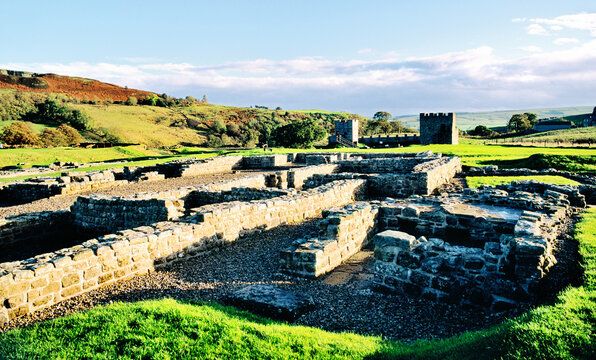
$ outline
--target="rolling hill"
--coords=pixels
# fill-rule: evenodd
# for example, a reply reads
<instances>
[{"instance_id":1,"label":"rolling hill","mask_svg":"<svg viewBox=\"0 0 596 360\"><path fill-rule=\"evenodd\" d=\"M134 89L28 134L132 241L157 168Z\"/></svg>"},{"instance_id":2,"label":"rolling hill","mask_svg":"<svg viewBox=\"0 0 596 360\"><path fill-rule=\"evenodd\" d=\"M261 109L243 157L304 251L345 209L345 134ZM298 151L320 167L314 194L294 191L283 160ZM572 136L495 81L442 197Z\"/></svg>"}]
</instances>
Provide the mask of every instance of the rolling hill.
<instances>
[{"instance_id":1,"label":"rolling hill","mask_svg":"<svg viewBox=\"0 0 596 360\"><path fill-rule=\"evenodd\" d=\"M574 122L582 121L586 114L592 113L594 106L590 106L563 107L559 108L540 108L528 109L504 110L485 112L456 112L456 117L457 125L460 129L465 130L471 129L478 125L484 125L491 128L506 126L509 120L513 114L523 113L528 112L537 114L538 118L563 117ZM419 129L419 115L404 115L395 117L399 120L406 126Z\"/></svg>"}]
</instances>

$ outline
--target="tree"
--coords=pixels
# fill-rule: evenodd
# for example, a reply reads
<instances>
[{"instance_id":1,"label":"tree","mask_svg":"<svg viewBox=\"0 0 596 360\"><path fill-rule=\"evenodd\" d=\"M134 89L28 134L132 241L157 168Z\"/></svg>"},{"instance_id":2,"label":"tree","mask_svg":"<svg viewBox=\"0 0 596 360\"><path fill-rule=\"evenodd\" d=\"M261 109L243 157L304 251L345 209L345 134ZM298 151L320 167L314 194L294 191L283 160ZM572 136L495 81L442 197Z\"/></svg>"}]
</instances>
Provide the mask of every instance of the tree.
<instances>
[{"instance_id":1,"label":"tree","mask_svg":"<svg viewBox=\"0 0 596 360\"><path fill-rule=\"evenodd\" d=\"M125 104L130 106L134 106L137 105L138 101L137 97L131 96L126 100Z\"/></svg>"},{"instance_id":2,"label":"tree","mask_svg":"<svg viewBox=\"0 0 596 360\"><path fill-rule=\"evenodd\" d=\"M373 119L379 121L387 121L391 119L392 117L393 116L389 113L384 111L378 111L373 115Z\"/></svg>"},{"instance_id":3,"label":"tree","mask_svg":"<svg viewBox=\"0 0 596 360\"><path fill-rule=\"evenodd\" d=\"M41 142L38 136L34 134L26 123L21 121L15 121L9 125L4 127L0 136L0 140L7 144L12 145L37 145Z\"/></svg>"},{"instance_id":4,"label":"tree","mask_svg":"<svg viewBox=\"0 0 596 360\"><path fill-rule=\"evenodd\" d=\"M537 119L537 115L533 113L524 113L528 119L528 120L532 126L538 121Z\"/></svg>"},{"instance_id":5,"label":"tree","mask_svg":"<svg viewBox=\"0 0 596 360\"><path fill-rule=\"evenodd\" d=\"M207 97L205 93L202 98L201 102L206 104L207 103L208 103Z\"/></svg>"},{"instance_id":6,"label":"tree","mask_svg":"<svg viewBox=\"0 0 596 360\"><path fill-rule=\"evenodd\" d=\"M531 128L532 126L526 114L514 114L509 121L507 126L510 131L517 132L524 131Z\"/></svg>"},{"instance_id":7,"label":"tree","mask_svg":"<svg viewBox=\"0 0 596 360\"><path fill-rule=\"evenodd\" d=\"M328 132L313 119L308 119L300 121L295 121L283 126L279 127L274 130L274 139L277 145L293 148L310 148L317 141L324 139Z\"/></svg>"}]
</instances>

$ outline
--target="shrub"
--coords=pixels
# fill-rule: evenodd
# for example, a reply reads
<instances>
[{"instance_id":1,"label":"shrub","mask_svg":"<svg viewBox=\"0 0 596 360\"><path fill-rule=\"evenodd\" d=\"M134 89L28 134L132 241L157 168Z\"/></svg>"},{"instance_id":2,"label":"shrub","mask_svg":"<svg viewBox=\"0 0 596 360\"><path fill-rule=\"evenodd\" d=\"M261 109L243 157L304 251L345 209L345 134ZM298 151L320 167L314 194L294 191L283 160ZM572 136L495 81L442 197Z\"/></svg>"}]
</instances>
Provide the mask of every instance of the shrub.
<instances>
[{"instance_id":1,"label":"shrub","mask_svg":"<svg viewBox=\"0 0 596 360\"><path fill-rule=\"evenodd\" d=\"M16 121L11 124L5 127L0 135L0 140L7 144L12 145L39 145L40 141L39 136L35 135L26 123L21 121Z\"/></svg>"},{"instance_id":2,"label":"shrub","mask_svg":"<svg viewBox=\"0 0 596 360\"><path fill-rule=\"evenodd\" d=\"M129 96L125 103L126 105L133 106L137 105L138 101L136 97L132 96Z\"/></svg>"},{"instance_id":3,"label":"shrub","mask_svg":"<svg viewBox=\"0 0 596 360\"><path fill-rule=\"evenodd\" d=\"M67 145L77 145L82 142L83 139L77 130L72 127L65 124L62 124L56 129L64 135L66 142Z\"/></svg>"},{"instance_id":4,"label":"shrub","mask_svg":"<svg viewBox=\"0 0 596 360\"><path fill-rule=\"evenodd\" d=\"M67 144L66 138L62 132L52 128L45 128L40 136L41 142L44 147L63 146Z\"/></svg>"}]
</instances>

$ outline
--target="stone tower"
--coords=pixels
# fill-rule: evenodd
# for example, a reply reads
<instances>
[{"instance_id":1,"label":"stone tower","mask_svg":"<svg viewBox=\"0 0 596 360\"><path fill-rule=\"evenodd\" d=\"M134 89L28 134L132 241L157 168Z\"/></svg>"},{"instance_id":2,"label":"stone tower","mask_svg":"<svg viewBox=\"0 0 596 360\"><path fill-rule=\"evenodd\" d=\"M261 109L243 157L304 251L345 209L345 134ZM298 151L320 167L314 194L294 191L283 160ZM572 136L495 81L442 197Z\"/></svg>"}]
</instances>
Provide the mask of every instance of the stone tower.
<instances>
[{"instance_id":1,"label":"stone tower","mask_svg":"<svg viewBox=\"0 0 596 360\"><path fill-rule=\"evenodd\" d=\"M345 139L354 143L358 143L358 128L359 124L357 119L353 119L349 120L335 120L335 128L334 133L335 137L332 136L334 142L337 142L337 137L338 135Z\"/></svg>"},{"instance_id":2,"label":"stone tower","mask_svg":"<svg viewBox=\"0 0 596 360\"><path fill-rule=\"evenodd\" d=\"M422 145L433 144L458 144L458 130L456 126L456 117L454 113L420 113L420 141Z\"/></svg>"}]
</instances>

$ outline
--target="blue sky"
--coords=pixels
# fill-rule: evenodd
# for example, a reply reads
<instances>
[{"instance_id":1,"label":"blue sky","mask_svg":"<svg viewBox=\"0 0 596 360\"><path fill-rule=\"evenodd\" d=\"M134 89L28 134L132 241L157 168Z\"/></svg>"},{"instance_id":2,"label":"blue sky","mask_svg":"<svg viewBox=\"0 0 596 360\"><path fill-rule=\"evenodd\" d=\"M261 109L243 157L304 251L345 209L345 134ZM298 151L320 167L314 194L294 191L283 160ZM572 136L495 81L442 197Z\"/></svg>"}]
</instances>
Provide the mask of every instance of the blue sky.
<instances>
[{"instance_id":1,"label":"blue sky","mask_svg":"<svg viewBox=\"0 0 596 360\"><path fill-rule=\"evenodd\" d=\"M0 68L46 72L85 77L181 97L206 95L212 103L245 106L253 105L280 106L286 109L318 109L351 111L370 116L376 111L385 110L395 115L435 111L465 111L588 105L596 105L596 1L491 1L334 1L108 1L20 1L1 1L3 15L0 24Z\"/></svg>"}]
</instances>

